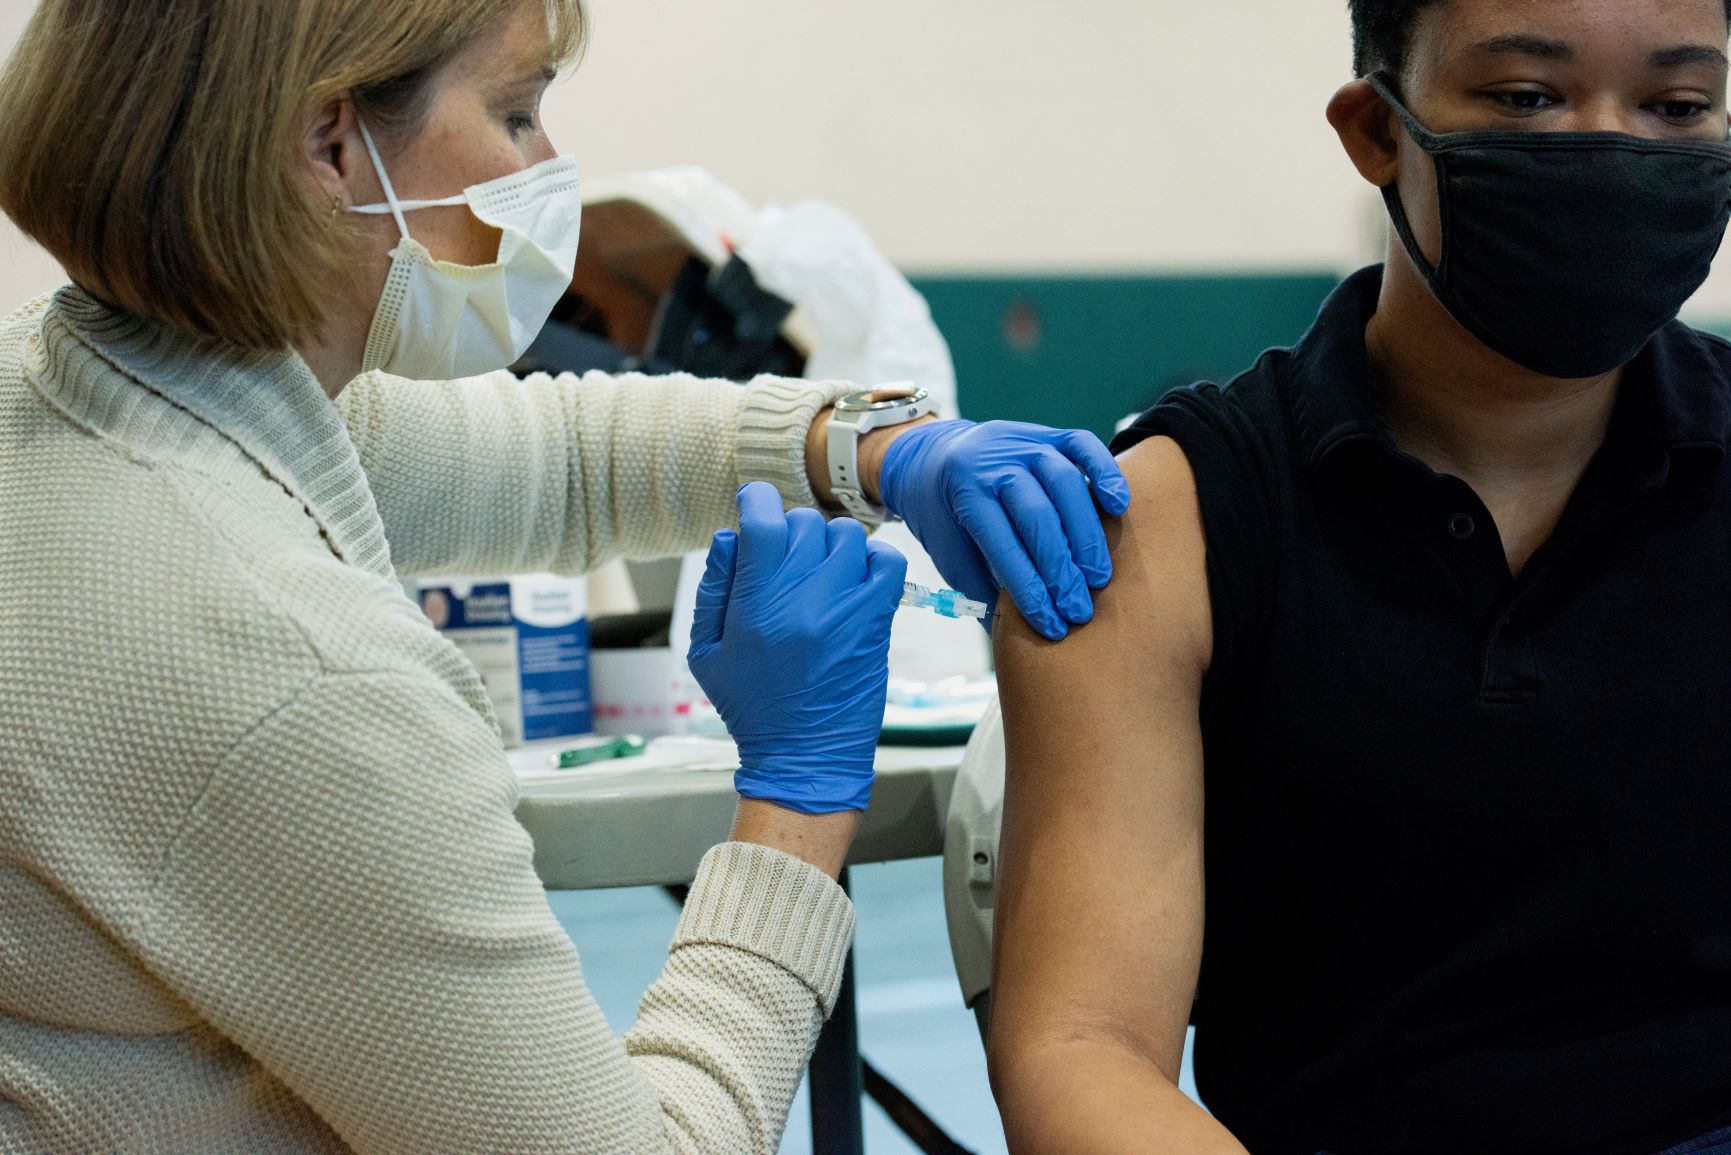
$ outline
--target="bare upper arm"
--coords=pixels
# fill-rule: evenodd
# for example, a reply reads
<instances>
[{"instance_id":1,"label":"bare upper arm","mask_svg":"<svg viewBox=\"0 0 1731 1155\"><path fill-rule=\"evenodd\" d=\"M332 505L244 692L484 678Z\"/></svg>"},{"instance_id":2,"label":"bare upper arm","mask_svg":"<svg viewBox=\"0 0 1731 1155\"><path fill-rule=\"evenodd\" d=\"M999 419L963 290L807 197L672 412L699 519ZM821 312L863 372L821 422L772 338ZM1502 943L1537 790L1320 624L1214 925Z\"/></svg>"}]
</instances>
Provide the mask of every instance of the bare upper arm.
<instances>
[{"instance_id":1,"label":"bare upper arm","mask_svg":"<svg viewBox=\"0 0 1731 1155\"><path fill-rule=\"evenodd\" d=\"M993 988L992 1058L995 1082L1040 1048L1082 1039L1103 1040L1144 1058L1175 1082L1199 964L1202 933L1202 745L1197 711L1212 643L1204 540L1193 475L1177 443L1159 437L1138 445L1120 458L1134 494L1131 511L1108 531L1114 553L1114 581L1096 596L1096 618L1060 644L1045 643L1006 605L997 622L996 647L1008 758Z\"/></svg>"}]
</instances>

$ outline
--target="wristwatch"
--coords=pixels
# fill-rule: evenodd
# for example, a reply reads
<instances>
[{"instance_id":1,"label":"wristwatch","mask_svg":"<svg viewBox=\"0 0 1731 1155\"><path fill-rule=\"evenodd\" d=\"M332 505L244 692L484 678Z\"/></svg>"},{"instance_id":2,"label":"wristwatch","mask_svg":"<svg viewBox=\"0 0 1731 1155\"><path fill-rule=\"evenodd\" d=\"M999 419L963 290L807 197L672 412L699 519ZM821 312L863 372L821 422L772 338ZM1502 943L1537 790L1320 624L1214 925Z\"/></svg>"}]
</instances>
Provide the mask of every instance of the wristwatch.
<instances>
[{"instance_id":1,"label":"wristwatch","mask_svg":"<svg viewBox=\"0 0 1731 1155\"><path fill-rule=\"evenodd\" d=\"M909 423L933 411L935 406L927 392L910 382L901 382L847 395L835 403L828 427L828 463L831 488L836 499L851 517L886 521L890 516L884 507L869 502L864 495L858 465L859 439L872 430Z\"/></svg>"}]
</instances>

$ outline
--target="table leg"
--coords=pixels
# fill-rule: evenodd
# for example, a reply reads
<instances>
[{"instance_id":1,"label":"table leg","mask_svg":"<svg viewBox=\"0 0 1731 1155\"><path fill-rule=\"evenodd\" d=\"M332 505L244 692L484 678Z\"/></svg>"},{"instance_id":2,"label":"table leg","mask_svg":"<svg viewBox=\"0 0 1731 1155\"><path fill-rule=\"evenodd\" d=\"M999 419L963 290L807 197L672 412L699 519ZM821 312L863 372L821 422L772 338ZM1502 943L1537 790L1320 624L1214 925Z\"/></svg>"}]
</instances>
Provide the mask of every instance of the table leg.
<instances>
[{"instance_id":1,"label":"table leg","mask_svg":"<svg viewBox=\"0 0 1731 1155\"><path fill-rule=\"evenodd\" d=\"M864 1155L863 1122L863 1078L858 1037L853 953L850 947L835 1009L818 1041L809 1066L809 1093L813 1151L822 1155ZM839 880L845 891L848 886L848 872L844 867Z\"/></svg>"}]
</instances>

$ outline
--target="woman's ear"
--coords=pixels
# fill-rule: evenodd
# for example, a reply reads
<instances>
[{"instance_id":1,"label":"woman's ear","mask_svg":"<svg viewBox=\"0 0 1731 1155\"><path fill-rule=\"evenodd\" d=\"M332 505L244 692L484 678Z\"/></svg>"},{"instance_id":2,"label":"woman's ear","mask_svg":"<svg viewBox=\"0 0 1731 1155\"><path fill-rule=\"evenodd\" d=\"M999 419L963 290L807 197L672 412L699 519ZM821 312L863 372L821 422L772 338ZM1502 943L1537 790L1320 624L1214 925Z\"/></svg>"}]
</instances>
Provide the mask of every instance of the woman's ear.
<instances>
[{"instance_id":1,"label":"woman's ear","mask_svg":"<svg viewBox=\"0 0 1731 1155\"><path fill-rule=\"evenodd\" d=\"M328 198L345 206L360 202L363 193L357 186L358 174L367 171L353 103L345 97L328 102L310 117L303 135L304 162L312 179Z\"/></svg>"},{"instance_id":2,"label":"woman's ear","mask_svg":"<svg viewBox=\"0 0 1731 1155\"><path fill-rule=\"evenodd\" d=\"M1327 117L1352 162L1366 181L1379 188L1386 187L1397 179L1399 169L1396 115L1368 81L1360 79L1350 82L1337 91L1327 106Z\"/></svg>"}]
</instances>

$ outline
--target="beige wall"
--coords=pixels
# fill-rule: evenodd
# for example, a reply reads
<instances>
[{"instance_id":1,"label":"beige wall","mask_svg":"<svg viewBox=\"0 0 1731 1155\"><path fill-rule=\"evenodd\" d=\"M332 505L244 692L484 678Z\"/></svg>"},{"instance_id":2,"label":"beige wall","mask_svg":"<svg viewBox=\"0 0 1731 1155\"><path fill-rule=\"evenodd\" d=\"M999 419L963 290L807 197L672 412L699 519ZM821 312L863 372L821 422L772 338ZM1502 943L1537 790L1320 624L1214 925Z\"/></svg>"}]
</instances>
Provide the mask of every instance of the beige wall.
<instances>
[{"instance_id":1,"label":"beige wall","mask_svg":"<svg viewBox=\"0 0 1731 1155\"><path fill-rule=\"evenodd\" d=\"M1362 252L1366 196L1323 119L1322 106L1349 69L1345 0L834 0L722 2L715 0L592 0L595 38L580 74L555 91L548 117L561 142L597 172L690 160L707 164L754 199L824 196L852 207L896 259L916 269L1338 266Z\"/></svg>"},{"instance_id":2,"label":"beige wall","mask_svg":"<svg viewBox=\"0 0 1731 1155\"><path fill-rule=\"evenodd\" d=\"M553 91L547 117L560 142L597 173L679 162L703 162L755 200L823 196L854 209L893 258L910 270L1212 270L1254 268L1349 269L1381 257L1387 230L1381 199L1354 174L1322 115L1327 98L1351 73L1345 0L592 0L594 38L585 67ZM1687 314L1731 323L1731 251Z\"/></svg>"},{"instance_id":3,"label":"beige wall","mask_svg":"<svg viewBox=\"0 0 1731 1155\"><path fill-rule=\"evenodd\" d=\"M1348 53L1343 0L804 0L591 0L594 36L584 67L552 89L545 114L557 142L594 174L686 161L706 164L755 200L826 196L857 212L895 259L915 269L1103 269L1346 266L1364 252L1368 204L1322 120L1321 105L1345 73ZM15 301L58 281L52 264L0 221L0 300ZM0 44L9 48L31 6L28 0L0 0Z\"/></svg>"},{"instance_id":4,"label":"beige wall","mask_svg":"<svg viewBox=\"0 0 1731 1155\"><path fill-rule=\"evenodd\" d=\"M1244 268L1349 268L1379 253L1383 227L1380 205L1349 168L1321 115L1323 104L1349 68L1344 0L631 0L590 0L595 34L585 66L553 88L545 112L554 138L593 174L683 162L704 163L756 201L821 195L855 210L894 259L911 270L1208 270ZM56 266L0 220L0 302L12 303L59 282ZM0 0L0 47L9 48L31 7L31 0ZM1731 318L1731 263L1704 295L1700 312Z\"/></svg>"}]
</instances>

